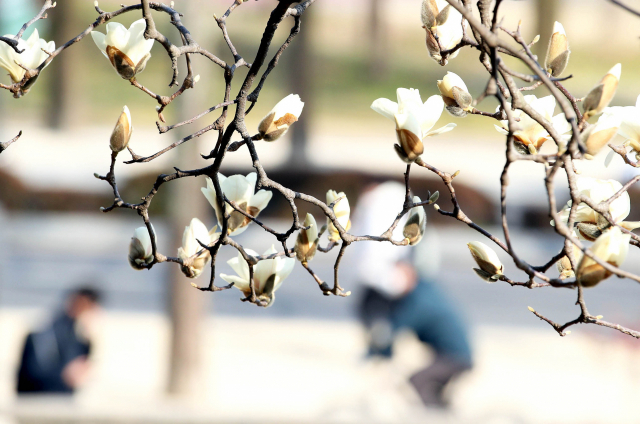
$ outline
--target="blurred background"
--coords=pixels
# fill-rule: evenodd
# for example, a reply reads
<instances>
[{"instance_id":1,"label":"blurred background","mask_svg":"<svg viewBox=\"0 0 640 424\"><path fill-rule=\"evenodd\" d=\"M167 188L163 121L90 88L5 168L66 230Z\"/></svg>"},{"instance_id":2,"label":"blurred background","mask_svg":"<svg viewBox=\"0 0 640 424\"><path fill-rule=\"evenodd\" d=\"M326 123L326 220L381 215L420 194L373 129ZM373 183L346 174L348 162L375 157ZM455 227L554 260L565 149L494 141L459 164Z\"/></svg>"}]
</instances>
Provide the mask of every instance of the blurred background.
<instances>
[{"instance_id":1,"label":"blurred background","mask_svg":"<svg viewBox=\"0 0 640 424\"><path fill-rule=\"evenodd\" d=\"M142 222L132 211L120 210L104 215L98 209L111 204L110 186L92 176L109 171L109 136L123 104L130 108L135 129L130 145L137 154L148 155L213 122L219 116L213 112L190 125L159 136L156 126L155 101L120 78L88 36L55 59L26 97L15 101L8 92L0 93L0 140L8 140L23 129L24 136L0 156L0 423L86 423L305 422L640 423L635 402L640 394L640 343L604 327L578 326L564 339L526 310L528 305L559 323L579 316L574 290L512 288L500 283L489 285L476 278L466 242L483 238L470 229L427 208L428 232L416 259L428 263L430 278L455 304L470 333L475 367L446 388L452 406L447 411L424 408L405 379L433 358L433 352L409 333L402 333L395 341L392 361L366 361L367 339L355 313L361 291L354 269L359 256L348 249L341 267L341 285L354 294L348 298L324 297L300 264L278 292L277 300L268 310L240 302L238 290L204 294L193 289L175 266L161 265L149 271L132 271L126 257L131 234ZM405 166L393 153L394 126L368 107L380 96L395 100L396 87L418 88L424 99L438 93L436 83L448 70L462 76L474 96L483 91L487 78L474 50L465 49L443 69L427 56L418 0L321 0L304 14L302 31L270 77L246 125L251 131L278 100L290 93L299 93L306 105L301 118L278 143L257 143L259 155L270 177L291 188L323 199L327 190L345 191L354 209L361 192L373 180L401 180ZM566 73L574 76L564 84L578 97L584 96L615 63L622 62L622 78L613 105L631 106L640 92L640 21L605 0L505 1L501 8L505 27L514 29L520 19L525 40L542 34L532 51L543 58L554 20L564 23L572 53ZM17 398L14 383L26 333L47 325L71 288L90 283L104 292L104 300L91 360L93 365L89 381L72 398ZM504 141L489 119L473 116L459 120L444 113L435 128L455 121L456 130L425 141L425 161L447 172L461 171L455 183L461 205L470 218L499 236L499 177L504 161ZM562 241L550 228L541 165L519 162L512 167L508 196L515 249L528 263L541 264L561 249ZM194 215L212 228L216 217L199 189L206 181L185 179L163 186L150 211L163 253L174 255L186 226ZM158 174L204 165L198 154L211 151L217 136L211 131L148 164L125 165L119 157L116 172L122 196L132 202L146 194ZM640 328L637 283L612 278L585 294L590 312L627 327ZM221 101L224 89L222 71L202 57L193 58L200 82L166 109L168 124L182 121ZM226 60L232 60L212 16L224 14L231 1L175 0L184 23L201 45ZM90 0L59 0L47 19L34 24L43 38L61 44L84 30L97 16ZM274 0L243 3L227 21L231 39L247 62L253 58ZM42 7L36 0L0 0L0 31L13 34ZM170 62L157 42L145 71L137 79L156 93L169 94ZM578 164L583 175L625 181L635 174L618 158L606 169L602 152L592 161ZM276 230L289 228L290 212L286 202L276 194L261 217ZM237 241L260 253L278 242L253 225ZM244 148L227 156L222 170L225 175L252 172L249 154ZM412 170L412 187L419 197L445 187L422 169ZM337 250L316 256L310 266L330 282ZM235 255L233 248L222 248L216 272L232 273L226 261ZM164 15L157 14L158 28L178 44L177 34ZM632 249L624 269L640 273L640 252ZM639 191L631 189L631 220L640 220ZM512 279L524 278L505 254L498 253ZM286 38L293 20L287 19L279 29L272 50ZM238 69L231 92L236 93L247 70ZM140 16L131 12L116 19L127 26ZM101 9L116 10L121 2L101 0ZM497 104L486 99L478 108L492 112ZM559 203L569 199L558 177ZM441 196L440 207L450 209L448 196ZM301 212L321 213L299 202ZM196 283L207 283L209 270ZM540 88L532 94L548 95Z\"/></svg>"}]
</instances>

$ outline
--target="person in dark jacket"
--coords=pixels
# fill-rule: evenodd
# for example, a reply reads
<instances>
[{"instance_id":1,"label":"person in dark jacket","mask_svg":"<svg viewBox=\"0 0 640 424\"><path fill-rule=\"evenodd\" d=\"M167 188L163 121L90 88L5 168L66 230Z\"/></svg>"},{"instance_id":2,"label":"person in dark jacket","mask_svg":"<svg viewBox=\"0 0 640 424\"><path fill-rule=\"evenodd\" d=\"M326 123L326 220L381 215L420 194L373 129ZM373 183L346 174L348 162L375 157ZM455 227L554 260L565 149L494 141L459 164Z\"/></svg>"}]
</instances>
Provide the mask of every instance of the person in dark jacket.
<instances>
[{"instance_id":1,"label":"person in dark jacket","mask_svg":"<svg viewBox=\"0 0 640 424\"><path fill-rule=\"evenodd\" d=\"M17 390L18 394L35 393L47 393L70 394L85 380L89 369L88 356L90 352L90 343L86 336L86 324L99 306L99 293L91 288L82 288L75 291L69 296L64 309L53 321L51 325L43 330L28 334L24 346L18 375Z\"/></svg>"},{"instance_id":2,"label":"person in dark jacket","mask_svg":"<svg viewBox=\"0 0 640 424\"><path fill-rule=\"evenodd\" d=\"M368 356L391 357L394 339L401 329L412 331L421 342L431 347L435 354L434 362L411 376L410 381L425 405L441 407L448 406L442 392L450 380L472 367L472 353L466 327L455 306L432 280L437 279L438 247L434 237L427 241L427 236L420 244L410 247L399 247L386 243L366 243L359 247L360 258L357 268L358 279L363 286L359 314L368 332L369 344ZM394 220L398 212L397 205L403 202L406 193L404 185L394 182L387 182L372 187L361 196L353 220L356 234L381 235ZM402 231L406 216L398 224L393 235L395 240L403 240Z\"/></svg>"}]
</instances>

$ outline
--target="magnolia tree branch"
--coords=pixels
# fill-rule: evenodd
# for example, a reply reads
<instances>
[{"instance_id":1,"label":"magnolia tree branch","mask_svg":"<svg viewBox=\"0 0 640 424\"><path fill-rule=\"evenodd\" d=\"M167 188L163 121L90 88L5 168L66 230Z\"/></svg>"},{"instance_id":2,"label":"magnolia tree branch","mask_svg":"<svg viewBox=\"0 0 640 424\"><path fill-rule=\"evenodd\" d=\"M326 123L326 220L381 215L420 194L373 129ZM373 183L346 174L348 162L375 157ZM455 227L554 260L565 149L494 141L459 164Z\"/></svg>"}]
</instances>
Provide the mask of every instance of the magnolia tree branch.
<instances>
[{"instance_id":1,"label":"magnolia tree branch","mask_svg":"<svg viewBox=\"0 0 640 424\"><path fill-rule=\"evenodd\" d=\"M10 140L5 142L0 143L0 153L1 153L6 150L9 146L18 140L22 135L22 131L20 131L17 136Z\"/></svg>"},{"instance_id":2,"label":"magnolia tree branch","mask_svg":"<svg viewBox=\"0 0 640 424\"><path fill-rule=\"evenodd\" d=\"M439 51L438 63L445 65L463 48L478 50L480 68L487 71L486 89L474 99L470 94L462 116L469 113L499 121L505 132L505 159L500 178L501 234L492 234L466 214L457 196L454 181L460 171L449 173L430 165L420 156L410 159L404 175L405 196L396 216L382 234L358 235L350 233L350 225L338 211L345 200L344 196L325 202L307 194L290 189L270 178L260 161L255 144L269 138L263 127L252 136L244 120L259 100L261 91L295 37L304 29L304 15L315 1L280 0L274 7L264 28L256 54L251 64L244 59L229 35L227 20L246 0L234 0L222 16L213 18L234 61L226 62L200 46L181 20L182 15L170 5L143 0L139 3L106 13L95 3L98 18L82 32L53 51L34 69L25 68L25 78L10 85L0 85L18 97L22 96L44 68L63 51L81 40L93 30L120 15L135 11L141 14L145 24L144 38L161 43L169 59L172 75L169 86L179 87L170 95L154 93L134 76L128 79L130 84L157 103L158 129L161 134L192 123L216 111L213 121L154 153L139 156L126 144L113 146L108 174L95 176L109 184L114 200L101 210L130 209L141 215L151 252L142 262L131 263L137 269L149 269L162 262L176 263L188 276L197 277L209 259L211 272L209 282L206 286L192 285L202 291L215 292L232 288L236 283L216 284L216 262L221 248L226 245L238 252L237 265L248 266L248 280L241 300L260 306L270 306L276 287L276 273L265 281L260 270L262 261L297 260L325 295L347 296L351 293L340 285L340 265L350 245L359 242L383 242L402 248L414 243L403 231L403 238L393 238L404 217L431 204L439 214L462 222L503 250L526 276L520 281L508 278L501 263L498 272L476 270L482 278L530 289L549 287L576 290L579 317L560 325L530 308L537 317L546 322L561 336L568 334L567 328L577 324L594 324L610 328L640 339L640 333L606 321L589 313L585 299L585 283L574 272L574 280L549 275L550 268L566 259L571 272L578 270L586 257L607 276L614 275L640 282L640 278L599 256L597 249L590 247L577 237L579 206L591 208L598 217L594 238L613 229L629 236L630 244L640 247L640 238L622 225L611 212L615 202L640 180L640 176L630 180L607 199L595 201L579 190L574 161L586 158L585 134L589 129L587 108L590 96L575 96L561 82L571 77L561 77L546 68L530 50L539 38L529 41L521 35L520 24L513 30L503 27L498 15L502 0L447 0L449 11L433 19L440 26L452 9L459 12L462 35L459 42L444 48L442 38L434 36L431 47ZM164 185L178 179L208 177L216 195L208 199L216 206L219 233L210 233L206 242L198 237L199 248L174 257L160 253L149 210L154 197ZM564 242L560 251L541 265L531 265L522 253L515 250L507 215L508 205L507 190L514 162L528 161L538 164L543 171L550 219L554 221L554 229ZM216 147L202 157L210 162L202 168L189 170L174 168L175 172L159 175L146 196L137 203L127 202L120 193L116 177L118 152L128 148L132 158L124 164L146 163L210 131L217 131ZM284 232L276 231L258 219L258 213L225 193L219 171L227 154L235 154L243 145L247 148L256 176L255 190L270 190L288 201L292 223ZM193 54L206 57L210 63L223 69L224 84L209 108L182 122L166 124L163 111L176 99L199 81L192 62ZM414 162L418 171L434 173L444 184L451 206L449 210L437 204L439 193L429 194L428 200L414 201L411 195L411 170ZM280 250L258 255L233 239L238 223L254 224L274 237ZM566 136L542 113L526 100L522 93L541 88L547 90L561 108L572 135ZM525 115L540 126L555 145L556 153L543 154L523 142L521 132ZM306 202L327 219L311 247L313 254L301 252L298 246L312 228L300 215L297 202ZM326 253L339 247L331 276L320 276L308 264L316 251ZM558 173L566 175L571 202L566 219L560 217L555 192ZM158 14L169 18L183 45L177 46L158 30L155 20ZM26 28L45 15L56 4L46 0L39 14L26 24L14 38L0 38L18 52L17 45ZM272 45L275 33L288 20L289 36L274 50ZM495 97L499 105L495 112L477 109L486 97ZM627 146L608 145L631 166L640 166L628 157ZM240 67L249 68L237 91L232 95L232 83ZM182 83L178 84L178 62L184 60L187 71ZM525 66L526 71L516 69L503 60L504 55ZM320 238L329 227L330 241L320 244ZM21 136L0 144L0 153ZM633 13L637 13L615 0L609 0ZM582 261L575 257L580 251L584 255ZM402 129L397 127L399 141Z\"/></svg>"}]
</instances>

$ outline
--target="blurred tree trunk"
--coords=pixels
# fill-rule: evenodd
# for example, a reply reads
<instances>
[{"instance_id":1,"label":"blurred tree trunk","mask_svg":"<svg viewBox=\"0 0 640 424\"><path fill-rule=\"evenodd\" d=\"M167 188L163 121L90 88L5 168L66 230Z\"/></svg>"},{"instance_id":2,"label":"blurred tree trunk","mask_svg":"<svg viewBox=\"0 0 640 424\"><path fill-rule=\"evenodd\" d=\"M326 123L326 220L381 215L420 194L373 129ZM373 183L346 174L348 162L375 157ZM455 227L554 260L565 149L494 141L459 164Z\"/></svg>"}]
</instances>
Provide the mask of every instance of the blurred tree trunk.
<instances>
[{"instance_id":1,"label":"blurred tree trunk","mask_svg":"<svg viewBox=\"0 0 640 424\"><path fill-rule=\"evenodd\" d=\"M314 107L314 92L313 88L314 72L314 57L312 51L311 38L309 33L312 29L311 20L312 14L305 14L301 21L301 31L293 40L288 50L283 54L287 56L286 67L291 93L299 95L305 104L301 119L292 126L290 131L292 142L290 155L287 167L292 170L306 170L309 162L307 154L310 120L313 115Z\"/></svg>"},{"instance_id":2,"label":"blurred tree trunk","mask_svg":"<svg viewBox=\"0 0 640 424\"><path fill-rule=\"evenodd\" d=\"M54 129L59 129L67 127L72 123L72 118L75 98L76 106L80 100L76 97L77 92L74 88L73 81L77 79L74 64L78 63L78 49L70 48L64 52L63 60L53 60L46 70L52 82L46 86L47 104L47 115L46 119L49 126ZM56 8L50 11L47 19L51 27L51 39L56 41L56 48L61 43L72 38L78 34L82 25L74 25L78 20L77 12L82 3L78 0L63 0L57 2Z\"/></svg>"},{"instance_id":3,"label":"blurred tree trunk","mask_svg":"<svg viewBox=\"0 0 640 424\"><path fill-rule=\"evenodd\" d=\"M210 293L202 293L191 286L192 280L183 275L178 265L170 264L169 300L171 323L170 370L167 390L170 394L184 397L194 395L201 386L202 380L201 336L202 322L206 317L205 302ZM182 236L185 228L195 216L211 229L210 222L211 208L199 189L204 183L203 179L185 178L168 185L170 199L169 224L173 234L172 254L176 255L177 249L182 243ZM177 112L173 118L178 122L188 119L200 112L208 106L208 92L202 85L199 90L188 90L168 107ZM197 161L200 156L198 139L193 139L178 148L175 156L180 169L192 169L203 165ZM205 35L218 36L209 25L206 19L189 21L189 28L193 33L200 34L201 43L206 41ZM179 10L187 16L197 16L200 6L198 1L182 1ZM177 133L171 132L167 134L167 144L196 130L191 124L182 128ZM209 274L206 270L196 282L202 285L208 284ZM180 77L186 76L186 68L181 66ZM172 86L169 91L176 90Z\"/></svg>"},{"instance_id":4,"label":"blurred tree trunk","mask_svg":"<svg viewBox=\"0 0 640 424\"><path fill-rule=\"evenodd\" d=\"M368 71L370 79L376 81L382 80L387 75L388 69L385 55L388 54L386 47L386 28L384 22L384 14L383 12L384 0L370 0L369 7L368 38L367 36L368 46Z\"/></svg>"},{"instance_id":5,"label":"blurred tree trunk","mask_svg":"<svg viewBox=\"0 0 640 424\"><path fill-rule=\"evenodd\" d=\"M538 52L538 60L543 64L544 60L552 33L554 22L558 19L559 11L559 0L537 0L537 32L540 36Z\"/></svg>"}]
</instances>

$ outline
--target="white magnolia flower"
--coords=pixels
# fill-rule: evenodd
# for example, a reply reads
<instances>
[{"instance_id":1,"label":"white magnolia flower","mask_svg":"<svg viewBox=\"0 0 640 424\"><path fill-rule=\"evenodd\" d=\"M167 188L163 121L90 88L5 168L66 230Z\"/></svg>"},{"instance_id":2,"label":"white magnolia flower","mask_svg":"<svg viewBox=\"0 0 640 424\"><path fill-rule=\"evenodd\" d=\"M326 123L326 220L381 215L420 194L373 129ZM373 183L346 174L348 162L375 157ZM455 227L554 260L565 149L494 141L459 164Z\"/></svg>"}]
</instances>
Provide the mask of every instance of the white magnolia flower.
<instances>
[{"instance_id":1,"label":"white magnolia flower","mask_svg":"<svg viewBox=\"0 0 640 424\"><path fill-rule=\"evenodd\" d=\"M445 0L423 0L422 7L422 19L423 27L426 31L426 44L431 57L443 66L447 64L447 60L442 58L441 52L452 49L459 44L463 37L464 33L463 27L466 23L461 14ZM453 58L457 56L459 49L448 57Z\"/></svg>"},{"instance_id":2,"label":"white magnolia flower","mask_svg":"<svg viewBox=\"0 0 640 424\"><path fill-rule=\"evenodd\" d=\"M625 261L629 247L630 235L621 233L623 232L617 227L612 227L597 238L591 249L596 257L614 266L618 267ZM584 255L581 260L576 275L578 281L582 286L589 287L595 286L601 281L611 276L611 273L588 256Z\"/></svg>"},{"instance_id":3,"label":"white magnolia flower","mask_svg":"<svg viewBox=\"0 0 640 424\"><path fill-rule=\"evenodd\" d=\"M23 39L18 40L18 50L25 50L19 54L10 46L4 42L0 42L0 67L6 70L14 83L18 83L23 79L26 72L20 65L28 69L37 69L49 56L42 50L52 53L55 49L55 41L46 42L44 39L39 38L38 30L34 29L33 33L26 41ZM15 37L11 33L4 37L11 38Z\"/></svg>"},{"instance_id":4,"label":"white magnolia flower","mask_svg":"<svg viewBox=\"0 0 640 424\"><path fill-rule=\"evenodd\" d=\"M535 154L546 141L552 139L547 131L537 122L520 110L514 110L513 115L521 120L517 124L521 129L514 132L514 136L516 143L522 153L528 153ZM556 100L552 95L540 98L538 98L534 95L528 95L523 98L531 107L549 121L557 132L561 135L565 134L571 130L571 126L567 121L563 113L553 116L556 104ZM495 125L496 130L504 135L508 134L508 120L502 120L501 126ZM567 136L565 140L569 140Z\"/></svg>"},{"instance_id":5,"label":"white magnolia flower","mask_svg":"<svg viewBox=\"0 0 640 424\"><path fill-rule=\"evenodd\" d=\"M96 31L91 32L92 37L97 46L110 61L118 74L125 79L131 79L137 74L143 71L149 58L151 57L150 52L154 42L153 39L146 40L144 37L144 32L146 28L146 24L143 18L132 23L128 30L125 26L117 22L110 22L106 24L107 34Z\"/></svg>"},{"instance_id":6,"label":"white magnolia flower","mask_svg":"<svg viewBox=\"0 0 640 424\"><path fill-rule=\"evenodd\" d=\"M423 206L416 206L410 210L405 224L403 230L403 236L408 239L410 245L415 245L419 243L423 237L426 230L427 219L425 211ZM417 196L413 196L413 203L420 203L421 199Z\"/></svg>"},{"instance_id":7,"label":"white magnolia flower","mask_svg":"<svg viewBox=\"0 0 640 424\"><path fill-rule=\"evenodd\" d=\"M564 71L568 63L570 52L565 31L561 23L556 21L554 24L553 32L551 37L545 62L545 68L552 76L557 77Z\"/></svg>"},{"instance_id":8,"label":"white magnolia flower","mask_svg":"<svg viewBox=\"0 0 640 424\"><path fill-rule=\"evenodd\" d=\"M636 154L637 158L640 157L640 96L638 96L635 106L619 107L609 107L605 109L602 118L607 115L620 119L620 125L618 134L624 137L625 139L624 145L631 148ZM616 152L611 151L607 157L606 164L608 165Z\"/></svg>"},{"instance_id":9,"label":"white magnolia flower","mask_svg":"<svg viewBox=\"0 0 640 424\"><path fill-rule=\"evenodd\" d=\"M303 226L310 228L305 230L300 230L296 242L294 250L295 250L297 258L302 262L307 262L313 259L314 255L315 255L319 239L317 223L313 215L307 213Z\"/></svg>"},{"instance_id":10,"label":"white magnolia flower","mask_svg":"<svg viewBox=\"0 0 640 424\"><path fill-rule=\"evenodd\" d=\"M333 207L333 211L339 224L347 231L349 230L351 225L350 218L350 207L349 202L344 192L337 193L335 190L329 190L326 195L326 202L328 206L340 199ZM329 241L339 242L341 240L339 232L329 218L327 218L328 232Z\"/></svg>"},{"instance_id":11,"label":"white magnolia flower","mask_svg":"<svg viewBox=\"0 0 640 424\"><path fill-rule=\"evenodd\" d=\"M133 128L132 125L131 116L128 107L125 105L113 130L110 140L110 147L112 151L119 152L123 150L127 147L131 137Z\"/></svg>"},{"instance_id":12,"label":"white magnolia flower","mask_svg":"<svg viewBox=\"0 0 640 424\"><path fill-rule=\"evenodd\" d=\"M496 281L496 276L502 275L504 271L504 267L501 263L495 251L485 244L477 241L467 243L467 245L474 259L480 268L480 269L473 268L474 270L483 280L490 282Z\"/></svg>"},{"instance_id":13,"label":"white magnolia flower","mask_svg":"<svg viewBox=\"0 0 640 424\"><path fill-rule=\"evenodd\" d=\"M271 259L260 260L254 267L253 282L256 294L260 300L267 302L267 306L271 305L275 299L275 292L281 285L284 280L289 276L293 269L295 264L295 259L279 256ZM245 296L251 296L249 279L250 275L249 266L240 253L236 257L231 259L227 262L238 275L232 275L220 274L220 277L229 283L233 283L235 287L242 291ZM271 255L277 253L273 245L264 255ZM259 256L256 252L249 249L245 249L246 253L252 256Z\"/></svg>"},{"instance_id":14,"label":"white magnolia flower","mask_svg":"<svg viewBox=\"0 0 640 424\"><path fill-rule=\"evenodd\" d=\"M452 115L456 117L464 117L467 113L473 109L472 104L473 99L464 82L456 73L448 72L442 79L437 81L437 85L443 99L447 111Z\"/></svg>"},{"instance_id":15,"label":"white magnolia flower","mask_svg":"<svg viewBox=\"0 0 640 424\"><path fill-rule=\"evenodd\" d=\"M263 140L271 142L276 140L287 132L291 124L297 121L301 114L304 104L298 95L290 94L275 105L275 106L262 120L259 125L258 130Z\"/></svg>"},{"instance_id":16,"label":"white magnolia flower","mask_svg":"<svg viewBox=\"0 0 640 424\"><path fill-rule=\"evenodd\" d=\"M145 269L147 265L151 263L154 259L152 249L152 245L148 230L146 226L144 226L136 229L130 243L128 259L131 266L137 270Z\"/></svg>"},{"instance_id":17,"label":"white magnolia flower","mask_svg":"<svg viewBox=\"0 0 640 424\"><path fill-rule=\"evenodd\" d=\"M601 216L585 203L580 203L576 209L575 218L577 225L577 231L580 238L592 241L599 237L603 230L609 225ZM622 184L615 180L601 180L589 177L579 176L576 181L580 194L590 198L596 204L609 199L622 188ZM640 222L622 221L630 214L630 198L628 193L624 192L621 196L616 199L611 203L609 211L614 222L627 229L630 230L640 227ZM559 218L566 223L569 217L572 202L570 200L558 214Z\"/></svg>"},{"instance_id":18,"label":"white magnolia flower","mask_svg":"<svg viewBox=\"0 0 640 424\"><path fill-rule=\"evenodd\" d=\"M589 127L582 135L588 154L595 155L615 137L621 125L621 117L616 114L603 113L598 120L596 124Z\"/></svg>"},{"instance_id":19,"label":"white magnolia flower","mask_svg":"<svg viewBox=\"0 0 640 424\"><path fill-rule=\"evenodd\" d=\"M217 226L210 232L202 222L198 218L193 218L190 223L184 230L182 242L182 247L178 248L178 257L185 261L203 249L203 252L192 261L182 266L182 271L188 278L196 278L203 272L204 268L211 259L209 251L204 249L198 242L199 241L205 245L210 245L213 241L217 240L220 234L215 232Z\"/></svg>"},{"instance_id":20,"label":"white magnolia flower","mask_svg":"<svg viewBox=\"0 0 640 424\"><path fill-rule=\"evenodd\" d=\"M450 131L457 125L452 123L436 130L430 131L441 116L444 106L444 102L441 96L436 95L432 96L423 103L417 89L397 88L398 103L384 98L378 99L372 103L371 108L382 115L395 122L398 140L400 144L395 146L398 154L404 161L411 162L416 160L424 150L422 140L426 137L437 135Z\"/></svg>"},{"instance_id":21,"label":"white magnolia flower","mask_svg":"<svg viewBox=\"0 0 640 424\"><path fill-rule=\"evenodd\" d=\"M240 175L234 175L227 178L223 175L219 173L218 178L222 190L225 196L231 201L235 202L238 207L255 218L268 204L272 197L272 192L264 190L260 190L254 193L257 177L257 173L253 172L246 176ZM236 210L230 204L226 204L226 214L230 216L228 223L228 234L234 236L242 233L252 221ZM221 229L224 217L223 214L218 206L215 187L212 180L207 177L207 188L201 188L203 193L215 211L219 226Z\"/></svg>"}]
</instances>

